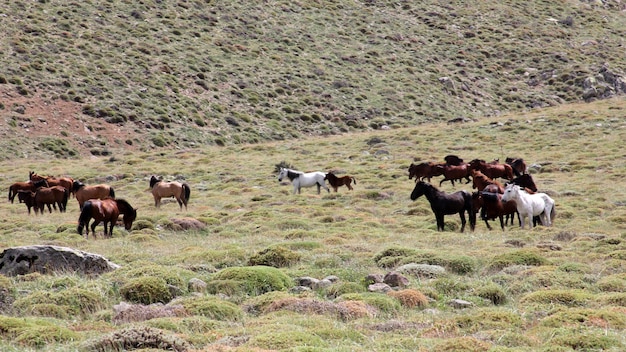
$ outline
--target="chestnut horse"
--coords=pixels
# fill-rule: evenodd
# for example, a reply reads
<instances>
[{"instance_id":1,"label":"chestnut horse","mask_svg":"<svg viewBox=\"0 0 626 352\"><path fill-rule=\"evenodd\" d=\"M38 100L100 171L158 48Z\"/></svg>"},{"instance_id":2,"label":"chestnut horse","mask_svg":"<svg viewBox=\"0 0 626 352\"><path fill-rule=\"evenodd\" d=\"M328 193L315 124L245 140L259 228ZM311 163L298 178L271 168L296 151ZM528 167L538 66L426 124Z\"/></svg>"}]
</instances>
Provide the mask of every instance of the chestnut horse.
<instances>
[{"instance_id":1,"label":"chestnut horse","mask_svg":"<svg viewBox=\"0 0 626 352\"><path fill-rule=\"evenodd\" d=\"M35 201L35 193L29 190L18 190L17 193L18 199L20 203L24 203L26 206L28 210L28 214L32 213L31 212L31 208L34 208L36 213L38 210Z\"/></svg>"},{"instance_id":2,"label":"chestnut horse","mask_svg":"<svg viewBox=\"0 0 626 352\"><path fill-rule=\"evenodd\" d=\"M433 211L436 217L437 231L444 231L444 215L459 214L461 221L461 232L464 231L466 223L465 212L467 212L469 216L471 230L474 230L476 222L476 214L473 210L472 205L472 197L470 193L463 190L448 194L423 181L418 181L409 198L414 201L421 196L425 195L430 204Z\"/></svg>"},{"instance_id":3,"label":"chestnut horse","mask_svg":"<svg viewBox=\"0 0 626 352\"><path fill-rule=\"evenodd\" d=\"M44 180L37 181L19 182L13 183L9 188L8 199L12 204L14 201L14 199L20 190L33 192L42 187L49 187L48 183Z\"/></svg>"},{"instance_id":4,"label":"chestnut horse","mask_svg":"<svg viewBox=\"0 0 626 352\"><path fill-rule=\"evenodd\" d=\"M50 187L55 186L61 186L68 190L69 194L74 194L73 186L74 180L69 177L62 177L58 178L53 176L41 176L37 174L33 171L29 171L29 178L31 181L46 180Z\"/></svg>"},{"instance_id":5,"label":"chestnut horse","mask_svg":"<svg viewBox=\"0 0 626 352\"><path fill-rule=\"evenodd\" d=\"M184 204L186 210L188 202L190 195L190 188L188 184L174 181L170 182L166 182L156 178L153 174L150 180L150 188L151 188L155 203L155 207L160 207L160 203L162 198L167 197L174 197L177 201L179 205L181 210Z\"/></svg>"},{"instance_id":6,"label":"chestnut horse","mask_svg":"<svg viewBox=\"0 0 626 352\"><path fill-rule=\"evenodd\" d=\"M430 182L432 177L439 176L443 175L443 169L437 168L437 164L433 162L421 162L423 163L415 164L411 163L408 170L409 172L409 179L415 178L415 183L426 178Z\"/></svg>"},{"instance_id":7,"label":"chestnut horse","mask_svg":"<svg viewBox=\"0 0 626 352\"><path fill-rule=\"evenodd\" d=\"M491 179L478 170L471 169L470 173L471 173L473 185L473 188L479 191L483 191L488 185L494 185L497 189L497 193L504 193L504 186L499 182L495 180Z\"/></svg>"},{"instance_id":8,"label":"chestnut horse","mask_svg":"<svg viewBox=\"0 0 626 352\"><path fill-rule=\"evenodd\" d=\"M89 222L93 219L94 221L91 225L91 231L95 239L95 228L100 222L104 222L104 236L112 237L113 228L117 221L120 214L122 214L125 230L131 230L133 221L137 218L137 209L132 207L126 200L122 199L104 198L106 199L90 199L85 201L81 210L78 222L77 232L82 236L82 230L86 227L86 238L88 238L89 230Z\"/></svg>"},{"instance_id":9,"label":"chestnut horse","mask_svg":"<svg viewBox=\"0 0 626 352\"><path fill-rule=\"evenodd\" d=\"M523 159L521 158L516 158L508 157L505 159L505 163L510 165L512 168L514 174L518 177L521 175L527 174L527 167Z\"/></svg>"},{"instance_id":10,"label":"chestnut horse","mask_svg":"<svg viewBox=\"0 0 626 352\"><path fill-rule=\"evenodd\" d=\"M466 181L466 184L470 182L470 172L469 174L470 169L468 164L455 165L443 164L437 164L435 168L441 171L444 177L445 178L441 180L439 185L441 186L444 181L450 181L454 187L454 181L457 180L460 182L464 177Z\"/></svg>"},{"instance_id":11,"label":"chestnut horse","mask_svg":"<svg viewBox=\"0 0 626 352\"><path fill-rule=\"evenodd\" d=\"M73 190L76 198L79 204L80 209L82 209L85 202L90 199L96 199L115 198L115 194L114 189L110 186L105 184L93 185L88 186L79 181L74 181L73 186Z\"/></svg>"},{"instance_id":12,"label":"chestnut horse","mask_svg":"<svg viewBox=\"0 0 626 352\"><path fill-rule=\"evenodd\" d=\"M324 180L328 180L331 186L334 190L336 192L337 192L339 187L343 185L345 185L349 190L353 190L353 187L351 186L352 180L356 186L357 183L354 177L350 176L346 176L338 177L332 173L330 170L326 175L324 179Z\"/></svg>"},{"instance_id":13,"label":"chestnut horse","mask_svg":"<svg viewBox=\"0 0 626 352\"><path fill-rule=\"evenodd\" d=\"M47 205L50 213L51 213L50 205L56 206L57 205L60 212L65 212L69 195L69 191L65 187L59 186L53 186L51 187L47 187L41 188L36 191L34 195L35 209L36 213L38 208L42 215L44 212L44 205Z\"/></svg>"},{"instance_id":14,"label":"chestnut horse","mask_svg":"<svg viewBox=\"0 0 626 352\"><path fill-rule=\"evenodd\" d=\"M511 200L504 202L502 200L502 194L497 192L484 191L472 192L474 210L476 213L480 210L481 218L485 223L488 229L493 230L488 221L491 220L499 219L502 230L506 229L504 224L508 224L509 218L512 225L517 209L515 201ZM487 189L491 188L493 186L488 186ZM506 221L504 217L504 216L506 216Z\"/></svg>"},{"instance_id":15,"label":"chestnut horse","mask_svg":"<svg viewBox=\"0 0 626 352\"><path fill-rule=\"evenodd\" d=\"M488 163L484 160L478 159L473 159L469 164L469 168L480 171L488 177L492 179L495 179L499 177L511 180L513 179L513 173L511 165L505 164L501 164L497 162Z\"/></svg>"}]
</instances>

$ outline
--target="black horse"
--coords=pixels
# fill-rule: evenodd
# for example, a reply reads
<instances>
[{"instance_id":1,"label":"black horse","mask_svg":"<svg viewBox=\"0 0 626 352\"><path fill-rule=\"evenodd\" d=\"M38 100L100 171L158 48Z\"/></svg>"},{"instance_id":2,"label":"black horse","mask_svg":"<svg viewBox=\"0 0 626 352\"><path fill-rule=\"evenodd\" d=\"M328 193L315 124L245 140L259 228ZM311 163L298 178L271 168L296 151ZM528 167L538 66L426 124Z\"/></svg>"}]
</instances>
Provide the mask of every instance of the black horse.
<instances>
[{"instance_id":1,"label":"black horse","mask_svg":"<svg viewBox=\"0 0 626 352\"><path fill-rule=\"evenodd\" d=\"M437 227L437 231L444 231L444 215L459 214L462 223L461 232L463 232L466 224L465 212L467 211L469 217L471 230L474 230L476 223L476 214L473 210L472 205L472 195L468 192L464 190L448 194L425 182L419 180L416 185L410 196L413 201L423 195L427 198L436 217Z\"/></svg>"},{"instance_id":2,"label":"black horse","mask_svg":"<svg viewBox=\"0 0 626 352\"><path fill-rule=\"evenodd\" d=\"M525 188L533 192L537 192L537 187L531 175L529 174L523 174L519 176L509 182L517 185L523 188Z\"/></svg>"}]
</instances>

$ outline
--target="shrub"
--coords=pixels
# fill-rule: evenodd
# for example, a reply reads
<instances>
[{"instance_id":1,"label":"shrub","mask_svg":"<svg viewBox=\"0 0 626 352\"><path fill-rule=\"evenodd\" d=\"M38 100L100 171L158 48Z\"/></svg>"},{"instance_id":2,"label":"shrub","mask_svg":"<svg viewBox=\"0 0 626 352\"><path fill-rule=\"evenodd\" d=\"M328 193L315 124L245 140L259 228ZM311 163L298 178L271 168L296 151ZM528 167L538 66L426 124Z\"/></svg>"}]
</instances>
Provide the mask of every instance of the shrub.
<instances>
[{"instance_id":1,"label":"shrub","mask_svg":"<svg viewBox=\"0 0 626 352\"><path fill-rule=\"evenodd\" d=\"M347 301L360 301L365 303L378 309L382 312L391 313L395 313L399 311L401 307L399 300L391 296L377 293L348 293L350 294L345 294L339 297L340 300Z\"/></svg>"},{"instance_id":2,"label":"shrub","mask_svg":"<svg viewBox=\"0 0 626 352\"><path fill-rule=\"evenodd\" d=\"M207 288L209 293L220 293L220 287L229 287L234 291L226 294L245 294L253 296L273 291L285 290L293 285L293 280L276 268L265 266L250 266L246 267L234 267L224 269L214 275Z\"/></svg>"},{"instance_id":3,"label":"shrub","mask_svg":"<svg viewBox=\"0 0 626 352\"><path fill-rule=\"evenodd\" d=\"M486 309L476 312L473 314L468 314L460 316L455 319L457 326L469 332L474 332L492 329L509 329L513 327L520 327L522 324L522 320L519 315L511 311L494 308L495 309Z\"/></svg>"},{"instance_id":4,"label":"shrub","mask_svg":"<svg viewBox=\"0 0 626 352\"><path fill-rule=\"evenodd\" d=\"M353 282L339 282L331 285L323 289L324 295L329 298L333 299L347 293L358 293L365 292L366 290L365 286L361 284Z\"/></svg>"},{"instance_id":5,"label":"shrub","mask_svg":"<svg viewBox=\"0 0 626 352\"><path fill-rule=\"evenodd\" d=\"M275 246L265 249L254 255L249 259L248 265L254 266L255 265L262 265L274 267L278 268L290 266L300 260L300 255L297 253L286 248L282 246Z\"/></svg>"},{"instance_id":6,"label":"shrub","mask_svg":"<svg viewBox=\"0 0 626 352\"><path fill-rule=\"evenodd\" d=\"M322 338L316 335L302 331L281 331L277 332L263 333L255 336L250 340L249 344L260 348L272 350L287 350L296 348L298 346L307 346L310 348L323 348L327 345Z\"/></svg>"},{"instance_id":7,"label":"shrub","mask_svg":"<svg viewBox=\"0 0 626 352\"><path fill-rule=\"evenodd\" d=\"M548 264L550 262L548 260L534 252L529 250L518 250L520 251L515 251L498 255L492 258L488 268L493 271L497 271L509 266L516 265L526 265L539 266Z\"/></svg>"},{"instance_id":8,"label":"shrub","mask_svg":"<svg viewBox=\"0 0 626 352\"><path fill-rule=\"evenodd\" d=\"M166 281L159 277L145 276L147 277L135 278L130 280L120 288L120 295L126 300L131 302L144 304L161 303L168 303L173 298Z\"/></svg>"},{"instance_id":9,"label":"shrub","mask_svg":"<svg viewBox=\"0 0 626 352\"><path fill-rule=\"evenodd\" d=\"M77 287L73 287L60 292L38 291L24 297L17 299L14 304L14 308L18 311L24 313L28 312L32 314L35 312L40 312L46 316L57 316L58 310L51 310L48 305L54 305L62 307L68 315L75 315L86 316L99 310L104 308L105 304L98 294L89 290Z\"/></svg>"},{"instance_id":10,"label":"shrub","mask_svg":"<svg viewBox=\"0 0 626 352\"><path fill-rule=\"evenodd\" d=\"M487 351L491 348L491 344L487 342L479 340L473 337L460 337L448 339L441 343L435 346L434 350L444 352L453 352L457 351L472 352L478 352Z\"/></svg>"},{"instance_id":11,"label":"shrub","mask_svg":"<svg viewBox=\"0 0 626 352\"><path fill-rule=\"evenodd\" d=\"M17 343L25 346L36 347L40 348L48 344L68 342L77 340L79 337L76 333L54 322L41 319L25 318L19 318L0 316L0 335L5 340L13 340Z\"/></svg>"},{"instance_id":12,"label":"shrub","mask_svg":"<svg viewBox=\"0 0 626 352\"><path fill-rule=\"evenodd\" d=\"M623 274L619 274L607 276L599 280L597 284L599 289L606 292L626 292L626 274L621 273Z\"/></svg>"},{"instance_id":13,"label":"shrub","mask_svg":"<svg viewBox=\"0 0 626 352\"><path fill-rule=\"evenodd\" d=\"M587 351L601 351L605 350L618 349L624 345L614 337L605 335L602 331L597 332L583 331L578 329L572 330L566 330L555 331L555 336L551 339L551 343L556 345L568 347L574 350Z\"/></svg>"},{"instance_id":14,"label":"shrub","mask_svg":"<svg viewBox=\"0 0 626 352\"><path fill-rule=\"evenodd\" d=\"M418 307L422 308L428 306L428 297L421 292L417 290L413 289L403 289L405 290L393 291L389 291L387 294L392 297L396 298L402 305L409 308Z\"/></svg>"},{"instance_id":15,"label":"shrub","mask_svg":"<svg viewBox=\"0 0 626 352\"><path fill-rule=\"evenodd\" d=\"M244 311L249 314L257 315L264 311L267 307L275 301L292 297L289 293L282 291L273 291L257 296L253 297L249 299L244 302L243 307Z\"/></svg>"},{"instance_id":16,"label":"shrub","mask_svg":"<svg viewBox=\"0 0 626 352\"><path fill-rule=\"evenodd\" d=\"M569 308L567 309L558 309L553 314L541 320L541 325L543 326L556 328L564 326L572 326L578 324L591 326L596 325L603 328L608 326L614 329L624 329L626 326L626 318L622 312L600 309L576 308Z\"/></svg>"},{"instance_id":17,"label":"shrub","mask_svg":"<svg viewBox=\"0 0 626 352\"><path fill-rule=\"evenodd\" d=\"M561 304L567 306L579 306L583 305L593 297L587 292L576 290L545 290L543 291L538 291L530 293L521 298L521 303L532 303L555 304Z\"/></svg>"},{"instance_id":18,"label":"shrub","mask_svg":"<svg viewBox=\"0 0 626 352\"><path fill-rule=\"evenodd\" d=\"M202 316L221 321L240 321L243 317L243 312L239 306L227 301L219 299L220 298L209 296L205 296L201 297L186 297L175 301L176 304L181 304L189 314Z\"/></svg>"},{"instance_id":19,"label":"shrub","mask_svg":"<svg viewBox=\"0 0 626 352\"><path fill-rule=\"evenodd\" d=\"M476 295L482 298L486 299L490 301L495 305L500 305L506 303L507 299L506 294L503 289L499 286L495 284L489 284L476 290Z\"/></svg>"}]
</instances>

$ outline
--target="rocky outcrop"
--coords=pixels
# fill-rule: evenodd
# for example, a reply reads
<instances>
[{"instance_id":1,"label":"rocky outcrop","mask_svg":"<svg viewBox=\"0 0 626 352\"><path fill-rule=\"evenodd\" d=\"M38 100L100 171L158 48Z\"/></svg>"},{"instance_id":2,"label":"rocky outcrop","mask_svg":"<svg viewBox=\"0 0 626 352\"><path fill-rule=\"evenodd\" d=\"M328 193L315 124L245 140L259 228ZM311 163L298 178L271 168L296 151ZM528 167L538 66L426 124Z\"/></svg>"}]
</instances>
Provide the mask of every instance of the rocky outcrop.
<instances>
[{"instance_id":1,"label":"rocky outcrop","mask_svg":"<svg viewBox=\"0 0 626 352\"><path fill-rule=\"evenodd\" d=\"M0 256L0 274L7 276L14 276L27 274L37 272L44 274L48 274L60 272L69 272L87 275L97 275L117 269L120 266L111 262L102 256L65 247L46 245L34 245L32 246L15 247L5 249Z\"/></svg>"}]
</instances>

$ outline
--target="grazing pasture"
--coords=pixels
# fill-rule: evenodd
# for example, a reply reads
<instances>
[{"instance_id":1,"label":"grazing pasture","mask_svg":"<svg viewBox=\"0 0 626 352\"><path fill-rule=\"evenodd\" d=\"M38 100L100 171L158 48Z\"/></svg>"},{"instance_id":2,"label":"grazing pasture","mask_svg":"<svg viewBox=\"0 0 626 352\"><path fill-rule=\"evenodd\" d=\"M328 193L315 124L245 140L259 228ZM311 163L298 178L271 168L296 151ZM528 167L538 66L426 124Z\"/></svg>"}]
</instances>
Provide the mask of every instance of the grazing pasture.
<instances>
[{"instance_id":1,"label":"grazing pasture","mask_svg":"<svg viewBox=\"0 0 626 352\"><path fill-rule=\"evenodd\" d=\"M138 212L130 231L116 225L110 238L80 236L77 232L78 206L43 216L29 216L23 204L0 201L0 242L3 248L39 244L55 244L101 255L122 267L100 277L84 277L69 273L46 275L33 273L18 277L0 277L1 310L0 327L0 350L94 350L123 341L143 342L144 336L153 337L172 349L206 351L295 350L380 351L452 350L482 351L577 350L620 351L626 349L626 199L624 151L626 102L616 100L537 111L518 116L502 116L460 124L428 124L418 127L260 144L144 152L114 151L114 156L79 159L16 159L2 163L0 178L6 189L32 169L50 175L67 175L86 184L106 183L115 189L116 197L128 199ZM408 165L424 160L440 160L451 153L467 160L491 160L512 155L523 158L538 188L556 201L557 216L551 227L538 226L530 230L514 225L491 231L479 220L474 231L460 232L459 216L447 216L440 233L427 200L412 201L409 197L416 183L408 178ZM277 182L274 165L284 159L300 170L343 170L359 177L359 186L348 192L305 192L293 195L293 185ZM148 184L153 173L168 179L185 178L195 196L186 209L174 206L156 208ZM406 277L405 287L386 293L367 293L368 274L384 275L396 270ZM306 277L320 280L333 277L311 290L288 291ZM471 184L445 182L440 188L446 192L472 191Z\"/></svg>"}]
</instances>

